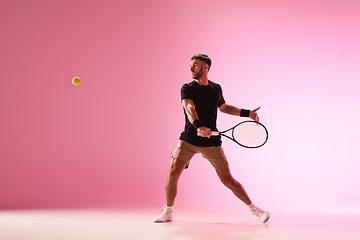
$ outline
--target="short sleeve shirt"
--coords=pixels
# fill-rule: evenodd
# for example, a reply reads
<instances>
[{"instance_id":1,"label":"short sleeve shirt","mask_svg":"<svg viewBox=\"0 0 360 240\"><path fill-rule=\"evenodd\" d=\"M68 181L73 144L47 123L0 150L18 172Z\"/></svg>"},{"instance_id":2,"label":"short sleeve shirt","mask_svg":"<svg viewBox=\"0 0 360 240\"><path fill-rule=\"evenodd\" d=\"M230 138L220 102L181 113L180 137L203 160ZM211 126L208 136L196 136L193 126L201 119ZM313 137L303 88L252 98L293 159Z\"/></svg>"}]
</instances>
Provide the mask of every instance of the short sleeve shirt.
<instances>
[{"instance_id":1,"label":"short sleeve shirt","mask_svg":"<svg viewBox=\"0 0 360 240\"><path fill-rule=\"evenodd\" d=\"M217 131L217 127L216 124L218 107L219 107L225 103L220 85L211 81L208 82L208 85L204 86L199 84L195 80L183 85L181 89L181 99L189 99L193 101L195 106L195 109L199 118L205 127L209 128L213 131ZM185 141L193 145L205 147L217 146L221 146L221 141L220 136L214 136L207 138L197 136L197 131L193 125L189 121L184 108L185 120L185 126L184 131L180 134L180 139Z\"/></svg>"}]
</instances>

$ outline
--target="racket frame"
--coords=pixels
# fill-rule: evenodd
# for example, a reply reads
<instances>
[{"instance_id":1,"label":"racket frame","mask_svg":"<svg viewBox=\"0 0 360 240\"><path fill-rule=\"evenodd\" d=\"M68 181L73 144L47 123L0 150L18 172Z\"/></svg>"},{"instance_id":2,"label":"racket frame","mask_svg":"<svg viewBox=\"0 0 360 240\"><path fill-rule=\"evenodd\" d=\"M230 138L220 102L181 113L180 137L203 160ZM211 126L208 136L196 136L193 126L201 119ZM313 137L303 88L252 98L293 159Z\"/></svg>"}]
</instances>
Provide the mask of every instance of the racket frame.
<instances>
[{"instance_id":1,"label":"racket frame","mask_svg":"<svg viewBox=\"0 0 360 240\"><path fill-rule=\"evenodd\" d=\"M254 121L248 120L239 123L232 127L224 131L219 132L217 131L212 131L211 135L214 136L216 136L220 135L226 137L231 140L238 144L239 145L243 147L252 149L262 147L268 140L268 132L266 128L262 123ZM241 124L247 123L248 122L255 123L258 125L262 126L264 129L266 134L266 138L264 142L261 144L257 146L247 146L240 143L235 139L234 134L234 129ZM231 138L230 136L225 134L226 132L230 131L231 129Z\"/></svg>"}]
</instances>

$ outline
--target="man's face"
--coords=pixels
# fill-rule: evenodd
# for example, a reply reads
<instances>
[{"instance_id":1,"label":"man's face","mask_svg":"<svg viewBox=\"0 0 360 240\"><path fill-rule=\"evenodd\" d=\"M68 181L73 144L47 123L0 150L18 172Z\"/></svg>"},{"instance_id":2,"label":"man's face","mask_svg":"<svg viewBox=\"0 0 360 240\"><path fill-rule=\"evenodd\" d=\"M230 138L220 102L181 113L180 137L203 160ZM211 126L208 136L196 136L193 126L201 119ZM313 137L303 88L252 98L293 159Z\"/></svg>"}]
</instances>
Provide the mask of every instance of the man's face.
<instances>
[{"instance_id":1,"label":"man's face","mask_svg":"<svg viewBox=\"0 0 360 240\"><path fill-rule=\"evenodd\" d=\"M190 70L192 74L192 78L194 79L198 79L202 77L204 73L203 67L205 64L204 62L198 59L192 59L190 65Z\"/></svg>"}]
</instances>

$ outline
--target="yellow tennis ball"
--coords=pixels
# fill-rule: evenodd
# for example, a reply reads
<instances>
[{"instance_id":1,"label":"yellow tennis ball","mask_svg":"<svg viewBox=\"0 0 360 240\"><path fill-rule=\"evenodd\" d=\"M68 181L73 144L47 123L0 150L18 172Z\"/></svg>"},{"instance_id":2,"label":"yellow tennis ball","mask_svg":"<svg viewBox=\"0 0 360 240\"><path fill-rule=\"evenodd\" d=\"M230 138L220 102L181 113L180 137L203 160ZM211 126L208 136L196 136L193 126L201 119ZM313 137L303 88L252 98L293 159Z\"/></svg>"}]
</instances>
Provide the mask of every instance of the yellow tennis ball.
<instances>
[{"instance_id":1,"label":"yellow tennis ball","mask_svg":"<svg viewBox=\"0 0 360 240\"><path fill-rule=\"evenodd\" d=\"M72 79L72 83L75 85L79 85L81 81L79 77L75 77Z\"/></svg>"}]
</instances>

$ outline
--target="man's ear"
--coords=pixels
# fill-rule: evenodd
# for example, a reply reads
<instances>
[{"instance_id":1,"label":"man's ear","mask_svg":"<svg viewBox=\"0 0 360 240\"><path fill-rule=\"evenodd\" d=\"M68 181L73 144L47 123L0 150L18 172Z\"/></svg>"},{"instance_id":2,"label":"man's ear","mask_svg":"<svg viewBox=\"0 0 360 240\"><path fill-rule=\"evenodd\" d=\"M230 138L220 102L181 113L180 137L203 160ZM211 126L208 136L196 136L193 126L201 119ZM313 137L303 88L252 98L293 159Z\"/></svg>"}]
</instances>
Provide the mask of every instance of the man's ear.
<instances>
[{"instance_id":1,"label":"man's ear","mask_svg":"<svg viewBox=\"0 0 360 240\"><path fill-rule=\"evenodd\" d=\"M208 70L209 72L209 65L207 64L204 65L204 70Z\"/></svg>"}]
</instances>

